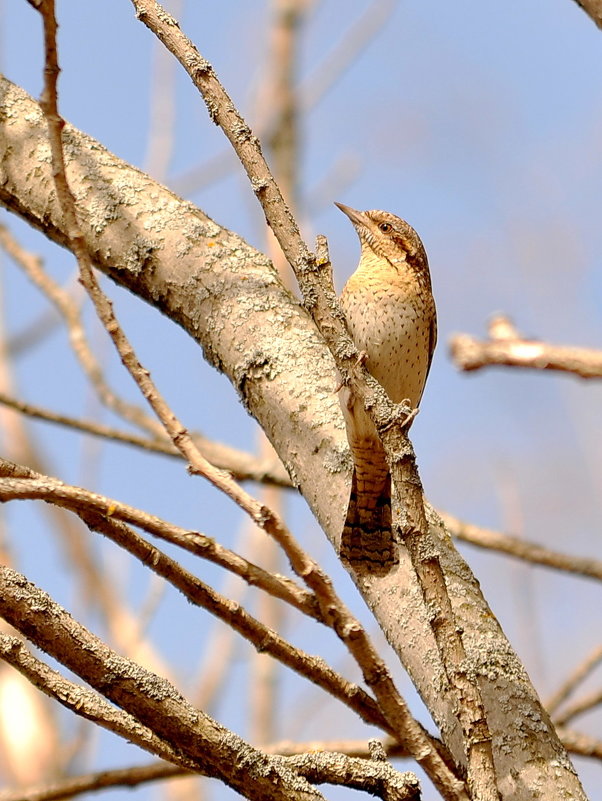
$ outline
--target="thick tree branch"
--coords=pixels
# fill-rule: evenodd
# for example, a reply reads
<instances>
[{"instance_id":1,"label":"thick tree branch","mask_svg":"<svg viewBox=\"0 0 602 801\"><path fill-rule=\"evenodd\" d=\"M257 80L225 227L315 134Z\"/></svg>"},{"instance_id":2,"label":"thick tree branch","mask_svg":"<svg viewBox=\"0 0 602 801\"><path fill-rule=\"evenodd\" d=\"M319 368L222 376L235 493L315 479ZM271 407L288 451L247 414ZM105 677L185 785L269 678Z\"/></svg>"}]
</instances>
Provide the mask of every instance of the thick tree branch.
<instances>
[{"instance_id":1,"label":"thick tree branch","mask_svg":"<svg viewBox=\"0 0 602 801\"><path fill-rule=\"evenodd\" d=\"M167 742L155 734L151 728L144 726L128 713L117 709L96 692L66 679L33 655L17 637L0 634L0 658L15 668L41 691L78 715L134 743L143 749L183 768L187 771L196 771L198 766L193 760L188 760Z\"/></svg>"},{"instance_id":2,"label":"thick tree branch","mask_svg":"<svg viewBox=\"0 0 602 801\"><path fill-rule=\"evenodd\" d=\"M280 761L258 751L204 713L190 706L169 682L115 653L74 619L47 595L10 568L0 567L0 615L35 644L66 666L91 686L171 745L188 760L192 760L201 771L220 779L246 797L269 800L275 799L307 801L323 797Z\"/></svg>"},{"instance_id":3,"label":"thick tree branch","mask_svg":"<svg viewBox=\"0 0 602 801\"><path fill-rule=\"evenodd\" d=\"M165 313L201 343L209 360L226 373L272 441L286 467L334 544L339 536L348 488L348 457L342 419L333 390L336 384L333 360L305 311L282 287L263 256L193 207L108 153L98 143L67 125L63 131L69 179L83 217L81 224L96 264L107 274ZM439 547L456 618L463 631L469 659L478 673L494 740L495 765L502 790L511 801L532 797L525 788L537 785L552 796L562 784L578 799L583 798L579 783L524 671L509 646L464 562L457 555L436 515L429 513L430 529ZM0 80L0 201L63 245L66 241L48 167L47 138L38 104L6 80ZM451 699L441 694L432 674L439 663L410 561L402 554L399 574L377 588L362 585L361 590L392 645L402 659L457 759L462 760ZM508 703L499 705L500 692ZM515 709L524 710L518 722Z\"/></svg>"}]
</instances>

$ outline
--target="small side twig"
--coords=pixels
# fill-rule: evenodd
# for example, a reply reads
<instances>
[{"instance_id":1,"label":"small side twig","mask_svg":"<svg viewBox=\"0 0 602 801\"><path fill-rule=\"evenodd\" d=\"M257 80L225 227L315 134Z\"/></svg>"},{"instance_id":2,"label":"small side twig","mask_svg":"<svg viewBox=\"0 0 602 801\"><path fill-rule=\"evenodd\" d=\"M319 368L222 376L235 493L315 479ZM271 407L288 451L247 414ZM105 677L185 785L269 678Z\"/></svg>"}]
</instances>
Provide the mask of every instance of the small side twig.
<instances>
[{"instance_id":1,"label":"small side twig","mask_svg":"<svg viewBox=\"0 0 602 801\"><path fill-rule=\"evenodd\" d=\"M602 740L596 738L581 732L559 726L557 730L560 738L566 749L572 753L582 756L590 757L602 761Z\"/></svg>"}]
</instances>

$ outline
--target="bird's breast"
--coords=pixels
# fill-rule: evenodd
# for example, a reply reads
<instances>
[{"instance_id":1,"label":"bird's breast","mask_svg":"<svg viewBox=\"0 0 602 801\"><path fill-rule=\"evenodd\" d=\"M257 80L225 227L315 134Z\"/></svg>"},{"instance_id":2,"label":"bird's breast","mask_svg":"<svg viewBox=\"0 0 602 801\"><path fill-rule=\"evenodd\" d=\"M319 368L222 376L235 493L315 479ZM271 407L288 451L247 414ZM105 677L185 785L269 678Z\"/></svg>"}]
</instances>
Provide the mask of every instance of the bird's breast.
<instances>
[{"instance_id":1,"label":"bird's breast","mask_svg":"<svg viewBox=\"0 0 602 801\"><path fill-rule=\"evenodd\" d=\"M418 281L405 278L401 280L380 280L374 275L362 276L359 270L349 280L341 296L341 303L351 335L358 349L366 354L366 367L384 388L391 399L396 403L408 398L413 406L417 406L421 397L429 367L431 354L432 325L435 311L430 288L422 287Z\"/></svg>"}]
</instances>

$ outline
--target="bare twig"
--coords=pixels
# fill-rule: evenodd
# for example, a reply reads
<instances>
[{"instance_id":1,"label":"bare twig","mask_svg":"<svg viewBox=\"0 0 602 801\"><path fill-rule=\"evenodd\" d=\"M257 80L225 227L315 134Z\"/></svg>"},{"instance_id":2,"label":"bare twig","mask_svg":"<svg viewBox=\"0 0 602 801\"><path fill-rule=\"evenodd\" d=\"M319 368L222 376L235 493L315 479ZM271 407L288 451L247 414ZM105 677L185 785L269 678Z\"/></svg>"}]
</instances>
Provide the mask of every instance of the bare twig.
<instances>
[{"instance_id":1,"label":"bare twig","mask_svg":"<svg viewBox=\"0 0 602 801\"><path fill-rule=\"evenodd\" d=\"M90 792L95 792L116 787L126 787L131 788L151 782L178 777L191 775L191 771L185 768L162 761L144 765L135 765L127 768L113 769L60 779L56 781L34 786L29 786L13 790L0 790L0 801L57 801Z\"/></svg>"},{"instance_id":2,"label":"bare twig","mask_svg":"<svg viewBox=\"0 0 602 801\"><path fill-rule=\"evenodd\" d=\"M602 645L598 645L572 672L546 703L546 708L552 716L561 704L574 692L575 688L587 678L591 673L602 661Z\"/></svg>"},{"instance_id":3,"label":"bare twig","mask_svg":"<svg viewBox=\"0 0 602 801\"><path fill-rule=\"evenodd\" d=\"M174 152L176 113L176 80L177 76L175 65L163 48L157 42L153 48L150 83L152 90L150 101L148 134L144 169L159 181L165 184ZM172 0L172 12L178 16L182 6L182 0Z\"/></svg>"},{"instance_id":4,"label":"bare twig","mask_svg":"<svg viewBox=\"0 0 602 801\"><path fill-rule=\"evenodd\" d=\"M458 367L466 372L493 365L566 372L587 379L602 377L602 351L584 348L557 346L521 338L507 317L499 316L490 321L490 340L485 342L480 341L468 335L455 335L450 342L451 356ZM496 334L501 328L503 332L502 337Z\"/></svg>"},{"instance_id":5,"label":"bare twig","mask_svg":"<svg viewBox=\"0 0 602 801\"><path fill-rule=\"evenodd\" d=\"M602 580L602 564L600 560L578 557L558 552L534 543L525 541L520 538L497 531L488 529L463 521L445 512L437 512L452 535L458 539L479 547L500 552L525 561L592 578Z\"/></svg>"},{"instance_id":6,"label":"bare twig","mask_svg":"<svg viewBox=\"0 0 602 801\"><path fill-rule=\"evenodd\" d=\"M588 694L582 698L565 707L562 711L557 713L553 716L555 723L563 727L576 717L602 705L602 690L599 689Z\"/></svg>"},{"instance_id":7,"label":"bare twig","mask_svg":"<svg viewBox=\"0 0 602 801\"><path fill-rule=\"evenodd\" d=\"M94 388L103 404L125 419L156 436L163 434L161 426L140 408L121 399L109 386L105 378L101 367L88 341L79 310L72 297L54 281L44 269L40 258L24 249L12 234L4 225L0 225L0 244L4 249L55 307L67 328L70 343L74 353L82 369Z\"/></svg>"},{"instance_id":8,"label":"bare twig","mask_svg":"<svg viewBox=\"0 0 602 801\"><path fill-rule=\"evenodd\" d=\"M300 89L301 99L303 110L307 112L321 100L358 56L374 39L388 21L397 7L395 0L374 0L345 33L343 39L331 49L323 61L309 77Z\"/></svg>"},{"instance_id":9,"label":"bare twig","mask_svg":"<svg viewBox=\"0 0 602 801\"><path fill-rule=\"evenodd\" d=\"M583 756L592 757L602 761L602 740L590 736L586 734L562 727L558 727L558 733L565 747L572 753Z\"/></svg>"},{"instance_id":10,"label":"bare twig","mask_svg":"<svg viewBox=\"0 0 602 801\"><path fill-rule=\"evenodd\" d=\"M0 498L2 502L17 499L38 499L69 509L77 514L94 512L114 520L134 525L161 539L176 545L193 554L219 565L245 580L249 585L258 587L291 605L314 619L320 620L321 616L318 607L311 594L299 587L291 580L268 572L199 532L186 530L136 508L82 488L68 485L57 479L30 471L25 475L15 476L14 468L19 467L2 461L0 467Z\"/></svg>"},{"instance_id":11,"label":"bare twig","mask_svg":"<svg viewBox=\"0 0 602 801\"><path fill-rule=\"evenodd\" d=\"M159 438L150 439L89 420L84 420L54 412L39 406L22 401L0 392L0 403L33 418L61 425L94 436L133 446L145 450L182 459L182 454L164 434ZM271 458L260 459L247 452L208 439L197 433L192 433L193 440L204 457L216 467L230 473L238 480L249 480L289 488L293 485L282 464L273 454Z\"/></svg>"}]
</instances>

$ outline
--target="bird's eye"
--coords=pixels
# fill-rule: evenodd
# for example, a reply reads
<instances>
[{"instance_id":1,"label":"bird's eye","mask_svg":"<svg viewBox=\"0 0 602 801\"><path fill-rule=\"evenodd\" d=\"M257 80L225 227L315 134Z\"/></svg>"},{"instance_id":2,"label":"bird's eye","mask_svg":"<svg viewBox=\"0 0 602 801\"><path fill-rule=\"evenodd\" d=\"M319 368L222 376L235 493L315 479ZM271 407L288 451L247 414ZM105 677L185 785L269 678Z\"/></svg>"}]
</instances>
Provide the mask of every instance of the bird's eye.
<instances>
[{"instance_id":1,"label":"bird's eye","mask_svg":"<svg viewBox=\"0 0 602 801\"><path fill-rule=\"evenodd\" d=\"M387 222L383 222L379 224L379 228L382 232L387 233L392 230L392 225Z\"/></svg>"}]
</instances>

